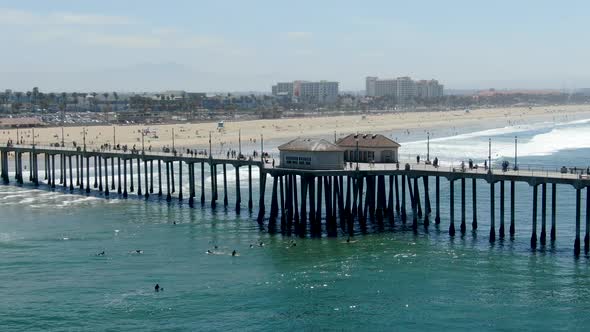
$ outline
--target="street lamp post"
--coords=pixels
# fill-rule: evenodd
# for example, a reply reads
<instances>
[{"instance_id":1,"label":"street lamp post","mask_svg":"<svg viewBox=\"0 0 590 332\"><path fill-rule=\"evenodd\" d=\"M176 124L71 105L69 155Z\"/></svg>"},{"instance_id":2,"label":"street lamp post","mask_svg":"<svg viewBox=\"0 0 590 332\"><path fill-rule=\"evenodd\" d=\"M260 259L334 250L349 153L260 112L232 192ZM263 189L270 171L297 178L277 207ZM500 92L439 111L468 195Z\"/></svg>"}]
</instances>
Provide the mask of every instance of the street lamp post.
<instances>
[{"instance_id":1,"label":"street lamp post","mask_svg":"<svg viewBox=\"0 0 590 332\"><path fill-rule=\"evenodd\" d=\"M16 131L17 137L16 144L19 144L20 140L19 142L19 131L18 126L17 124Z\"/></svg>"},{"instance_id":2,"label":"street lamp post","mask_svg":"<svg viewBox=\"0 0 590 332\"><path fill-rule=\"evenodd\" d=\"M175 146L174 135L175 137L174 132L174 128L172 128L172 151L174 154L175 150Z\"/></svg>"},{"instance_id":3,"label":"street lamp post","mask_svg":"<svg viewBox=\"0 0 590 332\"><path fill-rule=\"evenodd\" d=\"M212 137L211 130L209 133L209 157L212 158L212 140L211 135Z\"/></svg>"},{"instance_id":4,"label":"street lamp post","mask_svg":"<svg viewBox=\"0 0 590 332\"><path fill-rule=\"evenodd\" d=\"M241 155L241 129L239 129L239 150L238 159Z\"/></svg>"},{"instance_id":5,"label":"street lamp post","mask_svg":"<svg viewBox=\"0 0 590 332\"><path fill-rule=\"evenodd\" d=\"M427 159L428 163L430 161L429 156L429 139L430 135L428 131L427 136Z\"/></svg>"},{"instance_id":6,"label":"street lamp post","mask_svg":"<svg viewBox=\"0 0 590 332\"><path fill-rule=\"evenodd\" d=\"M114 125L113 127L113 147L117 146L116 145L116 130Z\"/></svg>"},{"instance_id":7,"label":"street lamp post","mask_svg":"<svg viewBox=\"0 0 590 332\"><path fill-rule=\"evenodd\" d=\"M263 134L261 134L261 161L264 161L264 147Z\"/></svg>"},{"instance_id":8,"label":"street lamp post","mask_svg":"<svg viewBox=\"0 0 590 332\"><path fill-rule=\"evenodd\" d=\"M146 130L142 129L141 133L142 137L141 135L142 141L142 154L146 155L145 154L144 141L145 131Z\"/></svg>"},{"instance_id":9,"label":"street lamp post","mask_svg":"<svg viewBox=\"0 0 590 332\"><path fill-rule=\"evenodd\" d=\"M84 126L83 128L83 142L84 152L86 152L86 130Z\"/></svg>"},{"instance_id":10,"label":"street lamp post","mask_svg":"<svg viewBox=\"0 0 590 332\"><path fill-rule=\"evenodd\" d=\"M64 134L64 128L62 123L61 132L61 138L62 136L61 143L61 147L65 147Z\"/></svg>"},{"instance_id":11,"label":"street lamp post","mask_svg":"<svg viewBox=\"0 0 590 332\"><path fill-rule=\"evenodd\" d=\"M491 138L489 138L489 147L488 162L488 166L489 172L490 174L492 170L491 163Z\"/></svg>"},{"instance_id":12,"label":"street lamp post","mask_svg":"<svg viewBox=\"0 0 590 332\"><path fill-rule=\"evenodd\" d=\"M35 145L35 135L34 128L32 128L32 146L34 149Z\"/></svg>"},{"instance_id":13,"label":"street lamp post","mask_svg":"<svg viewBox=\"0 0 590 332\"><path fill-rule=\"evenodd\" d=\"M515 154L514 167L514 171L517 171L518 170L517 155L517 136L515 136Z\"/></svg>"},{"instance_id":14,"label":"street lamp post","mask_svg":"<svg viewBox=\"0 0 590 332\"><path fill-rule=\"evenodd\" d=\"M357 137L356 142L356 157L355 155L356 163L356 169L358 172L359 168L359 141Z\"/></svg>"}]
</instances>

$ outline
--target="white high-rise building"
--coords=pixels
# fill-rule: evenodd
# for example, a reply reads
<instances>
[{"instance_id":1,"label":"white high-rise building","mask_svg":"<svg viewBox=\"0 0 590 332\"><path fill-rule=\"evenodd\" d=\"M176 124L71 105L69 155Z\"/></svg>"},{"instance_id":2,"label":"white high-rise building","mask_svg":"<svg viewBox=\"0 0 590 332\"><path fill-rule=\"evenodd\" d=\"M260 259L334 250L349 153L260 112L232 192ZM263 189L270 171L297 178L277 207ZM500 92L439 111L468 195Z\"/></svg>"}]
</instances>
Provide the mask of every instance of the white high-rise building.
<instances>
[{"instance_id":1,"label":"white high-rise building","mask_svg":"<svg viewBox=\"0 0 590 332\"><path fill-rule=\"evenodd\" d=\"M293 101L307 102L332 103L338 101L339 87L339 82L321 81L317 82L299 81L292 82L278 83L272 87L272 94L276 96L287 96L291 97Z\"/></svg>"},{"instance_id":2,"label":"white high-rise building","mask_svg":"<svg viewBox=\"0 0 590 332\"><path fill-rule=\"evenodd\" d=\"M367 97L368 96L373 96L373 98L376 94L376 83L378 79L377 77L366 77L366 89L365 89Z\"/></svg>"},{"instance_id":3,"label":"white high-rise building","mask_svg":"<svg viewBox=\"0 0 590 332\"><path fill-rule=\"evenodd\" d=\"M439 84L437 80L428 80L415 81L408 77L399 77L395 79L379 79L376 77L366 77L366 96L377 97L392 96L402 100L412 97L432 98L443 96L443 85Z\"/></svg>"}]
</instances>

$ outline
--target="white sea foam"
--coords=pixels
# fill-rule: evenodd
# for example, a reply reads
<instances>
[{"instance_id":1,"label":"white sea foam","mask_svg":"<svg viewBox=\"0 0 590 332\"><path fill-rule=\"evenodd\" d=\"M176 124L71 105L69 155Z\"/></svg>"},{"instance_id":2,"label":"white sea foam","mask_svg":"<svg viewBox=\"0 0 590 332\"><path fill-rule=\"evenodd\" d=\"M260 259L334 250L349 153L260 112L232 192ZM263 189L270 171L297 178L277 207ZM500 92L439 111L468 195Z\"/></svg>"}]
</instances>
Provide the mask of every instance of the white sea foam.
<instances>
[{"instance_id":1,"label":"white sea foam","mask_svg":"<svg viewBox=\"0 0 590 332\"><path fill-rule=\"evenodd\" d=\"M442 165L453 163L470 158L476 159L480 155L480 161L488 158L488 142L485 138L526 132L539 131L531 137L526 134L519 136L518 149L518 155L522 157L531 156L547 156L565 150L573 149L590 148L590 119L585 119L555 124L546 122L529 125L511 126L474 132L453 136L438 138L430 140L431 158L438 156ZM506 157L512 157L514 153L514 143L513 138L502 138L492 139L492 159L500 159ZM424 154L426 149L426 140L402 143L403 149L400 153L401 159L413 159L417 153Z\"/></svg>"}]
</instances>

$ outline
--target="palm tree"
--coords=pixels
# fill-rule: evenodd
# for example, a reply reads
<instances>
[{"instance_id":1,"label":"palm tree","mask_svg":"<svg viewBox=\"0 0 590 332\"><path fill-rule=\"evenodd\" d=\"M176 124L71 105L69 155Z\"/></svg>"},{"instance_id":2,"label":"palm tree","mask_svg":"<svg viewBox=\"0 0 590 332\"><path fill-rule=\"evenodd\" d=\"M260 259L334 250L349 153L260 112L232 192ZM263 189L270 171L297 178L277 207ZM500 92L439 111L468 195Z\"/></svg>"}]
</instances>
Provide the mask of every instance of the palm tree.
<instances>
[{"instance_id":1,"label":"palm tree","mask_svg":"<svg viewBox=\"0 0 590 332\"><path fill-rule=\"evenodd\" d=\"M105 121L107 124L109 121L108 117L109 105L108 100L109 94L108 92L104 92L102 95L104 96L105 100L105 105L104 109Z\"/></svg>"},{"instance_id":2,"label":"palm tree","mask_svg":"<svg viewBox=\"0 0 590 332\"><path fill-rule=\"evenodd\" d=\"M61 104L60 102L61 108L61 114L62 126L63 126L65 119L65 111L67 103L67 94L66 92L62 92L61 95Z\"/></svg>"},{"instance_id":3,"label":"palm tree","mask_svg":"<svg viewBox=\"0 0 590 332\"><path fill-rule=\"evenodd\" d=\"M115 112L117 111L118 107L118 103L119 97L117 92L113 92L112 94L115 100Z\"/></svg>"},{"instance_id":4,"label":"palm tree","mask_svg":"<svg viewBox=\"0 0 590 332\"><path fill-rule=\"evenodd\" d=\"M72 94L73 102L76 106L78 103L78 93L76 92L73 92Z\"/></svg>"},{"instance_id":5,"label":"palm tree","mask_svg":"<svg viewBox=\"0 0 590 332\"><path fill-rule=\"evenodd\" d=\"M97 104L96 97L98 94L96 92L92 92L91 94L93 98L92 101L94 108L93 106L93 111L96 111Z\"/></svg>"}]
</instances>

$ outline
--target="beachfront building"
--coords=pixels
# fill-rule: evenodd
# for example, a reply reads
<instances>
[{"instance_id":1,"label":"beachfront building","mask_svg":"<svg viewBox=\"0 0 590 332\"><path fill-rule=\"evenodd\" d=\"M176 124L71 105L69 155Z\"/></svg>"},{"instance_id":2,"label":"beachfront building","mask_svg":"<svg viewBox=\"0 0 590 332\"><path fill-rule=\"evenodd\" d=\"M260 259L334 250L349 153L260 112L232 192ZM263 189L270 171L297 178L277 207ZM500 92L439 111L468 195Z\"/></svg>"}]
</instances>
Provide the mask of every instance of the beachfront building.
<instances>
[{"instance_id":1,"label":"beachfront building","mask_svg":"<svg viewBox=\"0 0 590 332\"><path fill-rule=\"evenodd\" d=\"M345 150L344 155L344 160L347 162L366 162L389 163L395 163L399 161L398 154L398 150L401 145L381 134L351 134L338 140L337 145Z\"/></svg>"},{"instance_id":2,"label":"beachfront building","mask_svg":"<svg viewBox=\"0 0 590 332\"><path fill-rule=\"evenodd\" d=\"M321 81L317 82L299 81L295 81L293 82L280 82L273 86L272 87L272 92L273 96L282 97L287 97L296 102L332 103L338 101L339 87L339 82Z\"/></svg>"},{"instance_id":3,"label":"beachfront building","mask_svg":"<svg viewBox=\"0 0 590 332\"><path fill-rule=\"evenodd\" d=\"M301 169L328 170L338 170L344 168L344 152L342 148L323 139L302 138L298 138L277 147L280 152L280 168Z\"/></svg>"},{"instance_id":4,"label":"beachfront building","mask_svg":"<svg viewBox=\"0 0 590 332\"><path fill-rule=\"evenodd\" d=\"M377 77L366 77L366 95L372 97L378 97L391 96L401 100L414 97L427 98L443 97L444 86L436 80L425 80L415 81L408 77L399 77L395 79L380 79Z\"/></svg>"}]
</instances>

